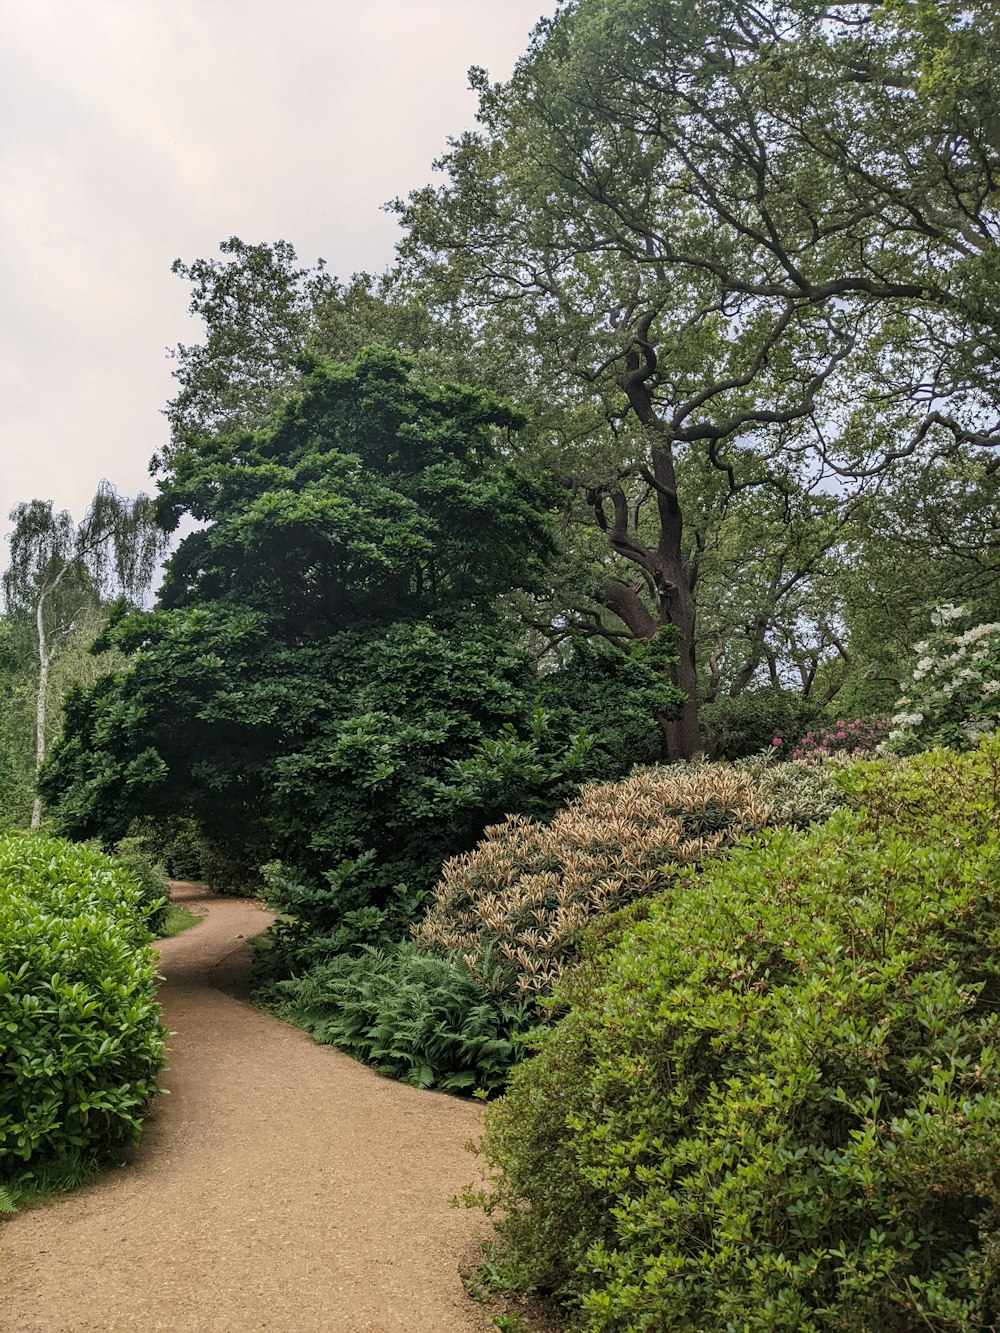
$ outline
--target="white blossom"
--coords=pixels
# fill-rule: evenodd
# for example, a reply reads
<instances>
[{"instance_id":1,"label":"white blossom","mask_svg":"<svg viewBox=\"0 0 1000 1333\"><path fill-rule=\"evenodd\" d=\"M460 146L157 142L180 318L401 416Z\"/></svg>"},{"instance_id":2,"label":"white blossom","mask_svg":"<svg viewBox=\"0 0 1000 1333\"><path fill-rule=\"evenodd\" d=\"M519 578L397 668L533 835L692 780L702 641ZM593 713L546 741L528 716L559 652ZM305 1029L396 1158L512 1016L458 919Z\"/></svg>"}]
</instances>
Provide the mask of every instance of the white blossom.
<instances>
[{"instance_id":1,"label":"white blossom","mask_svg":"<svg viewBox=\"0 0 1000 1333\"><path fill-rule=\"evenodd\" d=\"M984 623L973 627L966 631L963 635L959 636L956 642L967 643L975 642L1000 630L1000 624L994 623Z\"/></svg>"},{"instance_id":2,"label":"white blossom","mask_svg":"<svg viewBox=\"0 0 1000 1333\"><path fill-rule=\"evenodd\" d=\"M931 614L931 622L937 626L940 626L958 619L967 613L967 608L946 604L937 608Z\"/></svg>"}]
</instances>

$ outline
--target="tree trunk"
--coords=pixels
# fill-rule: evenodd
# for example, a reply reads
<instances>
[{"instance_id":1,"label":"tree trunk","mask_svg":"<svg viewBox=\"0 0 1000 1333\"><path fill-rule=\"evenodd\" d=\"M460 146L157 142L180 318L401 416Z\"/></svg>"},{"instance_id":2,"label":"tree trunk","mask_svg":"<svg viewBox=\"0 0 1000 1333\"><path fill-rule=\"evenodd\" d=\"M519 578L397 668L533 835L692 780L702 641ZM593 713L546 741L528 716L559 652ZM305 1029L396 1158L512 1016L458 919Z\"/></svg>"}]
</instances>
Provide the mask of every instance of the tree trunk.
<instances>
[{"instance_id":1,"label":"tree trunk","mask_svg":"<svg viewBox=\"0 0 1000 1333\"><path fill-rule=\"evenodd\" d=\"M685 696L678 716L667 725L667 750L670 763L690 758L701 751L701 739L698 721L699 691L694 650L694 605L686 584L682 583L684 596L676 598L678 605L671 610L671 622L679 631L678 660L674 673L675 683Z\"/></svg>"},{"instance_id":2,"label":"tree trunk","mask_svg":"<svg viewBox=\"0 0 1000 1333\"><path fill-rule=\"evenodd\" d=\"M657 598L660 625L673 625L678 635L679 659L673 674L674 682L686 695L678 717L670 721L665 729L668 758L672 762L693 757L701 748L698 721L699 694L695 657L695 629L694 578L685 565L682 542L683 524L670 430L657 414L650 387L656 368L655 354L647 338L653 315L647 315L640 323L638 338L625 355L625 368L618 380L637 418L645 428L650 447L649 465L641 468L641 474L655 493L659 522L659 536L655 550L645 546L636 533L628 533L627 506L614 495L615 530L610 534L612 549L643 567Z\"/></svg>"},{"instance_id":3,"label":"tree trunk","mask_svg":"<svg viewBox=\"0 0 1000 1333\"><path fill-rule=\"evenodd\" d=\"M36 702L36 777L44 761L46 745L45 740L48 674L50 662L44 623L44 615L45 591L39 597L36 609L36 623L38 638L39 666L38 687ZM41 820L41 797L36 793L32 809L31 828L39 828Z\"/></svg>"}]
</instances>

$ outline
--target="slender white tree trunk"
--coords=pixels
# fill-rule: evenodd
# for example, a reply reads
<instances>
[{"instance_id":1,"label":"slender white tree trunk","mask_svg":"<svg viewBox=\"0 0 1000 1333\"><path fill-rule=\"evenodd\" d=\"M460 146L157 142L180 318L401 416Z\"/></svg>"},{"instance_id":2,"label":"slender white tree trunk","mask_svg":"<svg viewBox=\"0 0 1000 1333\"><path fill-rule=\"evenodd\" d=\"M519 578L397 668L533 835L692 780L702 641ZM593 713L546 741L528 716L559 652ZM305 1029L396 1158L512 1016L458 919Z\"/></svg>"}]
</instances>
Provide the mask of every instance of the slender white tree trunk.
<instances>
[{"instance_id":1,"label":"slender white tree trunk","mask_svg":"<svg viewBox=\"0 0 1000 1333\"><path fill-rule=\"evenodd\" d=\"M36 772L40 769L45 757L46 741L45 735L46 723L47 690L50 659L44 623L44 606L46 593L44 590L39 597L36 609L36 625L38 637L39 666L38 687L36 702ZM40 827L41 815L41 797L36 793L32 811L31 828Z\"/></svg>"}]
</instances>

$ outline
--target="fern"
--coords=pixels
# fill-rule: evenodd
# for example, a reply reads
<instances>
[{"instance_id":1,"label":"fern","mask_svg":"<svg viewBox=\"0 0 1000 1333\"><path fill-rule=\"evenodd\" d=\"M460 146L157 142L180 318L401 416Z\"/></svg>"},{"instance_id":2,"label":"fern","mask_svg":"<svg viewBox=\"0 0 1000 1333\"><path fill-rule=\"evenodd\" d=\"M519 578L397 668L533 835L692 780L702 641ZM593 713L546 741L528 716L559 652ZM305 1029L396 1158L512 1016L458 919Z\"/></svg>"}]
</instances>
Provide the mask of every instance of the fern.
<instances>
[{"instance_id":1,"label":"fern","mask_svg":"<svg viewBox=\"0 0 1000 1333\"><path fill-rule=\"evenodd\" d=\"M515 1006L505 1013L498 1008L487 991L459 962L423 953L407 942L390 952L366 945L355 954L338 956L296 980L282 982L272 989L272 1006L280 1016L309 1031L316 1038L368 1063L382 1074L420 1088L436 1087L445 1091L494 1093L504 1086L509 1067L523 1056L523 1046L515 1030L523 1025L528 1006Z\"/></svg>"}]
</instances>

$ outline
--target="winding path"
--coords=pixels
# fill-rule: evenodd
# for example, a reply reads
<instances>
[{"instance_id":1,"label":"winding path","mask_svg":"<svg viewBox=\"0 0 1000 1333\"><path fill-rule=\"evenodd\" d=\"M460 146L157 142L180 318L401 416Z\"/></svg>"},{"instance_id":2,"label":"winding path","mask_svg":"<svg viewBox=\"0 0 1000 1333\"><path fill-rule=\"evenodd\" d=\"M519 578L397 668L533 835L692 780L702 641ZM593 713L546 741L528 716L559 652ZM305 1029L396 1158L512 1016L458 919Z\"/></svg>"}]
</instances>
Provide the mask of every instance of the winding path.
<instances>
[{"instance_id":1,"label":"winding path","mask_svg":"<svg viewBox=\"0 0 1000 1333\"><path fill-rule=\"evenodd\" d=\"M484 1223L448 1202L476 1172L463 1144L480 1130L479 1106L391 1082L244 1002L248 939L272 920L256 902L212 897L197 885L175 885L174 896L206 919L161 945L165 1019L174 1034L162 1083L171 1094L157 1100L134 1163L44 1208L27 1211L0 1228L0 1329L5 1333L138 1333L171 1329L181 1333L312 1333L477 1333L494 1325L462 1288L457 1267L472 1256Z\"/></svg>"}]
</instances>

